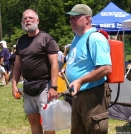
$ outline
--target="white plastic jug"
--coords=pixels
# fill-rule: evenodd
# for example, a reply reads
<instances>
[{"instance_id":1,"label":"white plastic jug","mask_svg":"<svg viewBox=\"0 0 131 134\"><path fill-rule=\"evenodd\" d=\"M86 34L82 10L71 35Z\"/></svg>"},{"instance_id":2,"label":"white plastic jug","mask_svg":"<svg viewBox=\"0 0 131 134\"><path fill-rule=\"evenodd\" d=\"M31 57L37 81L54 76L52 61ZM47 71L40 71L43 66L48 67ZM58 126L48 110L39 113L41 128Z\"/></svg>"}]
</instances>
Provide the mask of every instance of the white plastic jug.
<instances>
[{"instance_id":1,"label":"white plastic jug","mask_svg":"<svg viewBox=\"0 0 131 134\"><path fill-rule=\"evenodd\" d=\"M58 100L58 99L54 101L52 101L48 104L44 105L46 104L42 104L41 110L42 124L44 130L48 131L57 130L61 130L71 128L71 107L69 103L63 100Z\"/></svg>"}]
</instances>

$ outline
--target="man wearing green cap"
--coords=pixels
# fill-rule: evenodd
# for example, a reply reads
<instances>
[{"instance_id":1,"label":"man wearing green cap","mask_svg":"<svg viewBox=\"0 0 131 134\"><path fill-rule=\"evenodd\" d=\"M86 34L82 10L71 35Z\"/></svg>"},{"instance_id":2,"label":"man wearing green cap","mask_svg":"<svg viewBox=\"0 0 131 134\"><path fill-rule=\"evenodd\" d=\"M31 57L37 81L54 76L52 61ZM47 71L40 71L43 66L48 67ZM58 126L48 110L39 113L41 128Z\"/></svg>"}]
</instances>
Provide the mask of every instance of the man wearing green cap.
<instances>
[{"instance_id":1,"label":"man wearing green cap","mask_svg":"<svg viewBox=\"0 0 131 134\"><path fill-rule=\"evenodd\" d=\"M69 21L73 32L76 34L71 44L70 51L69 51L66 69L66 75L69 82L70 83L69 88L73 87L74 91L71 93L73 97L72 114L72 123L71 134L107 134L108 132L108 114L107 110L110 103L110 96L111 92L109 87L107 83L106 84L107 74L108 74L112 72L112 65L110 55L110 48L107 40L103 35L98 32L97 31L96 33L97 29L92 27L91 25L92 19L92 11L89 6L82 4L78 4L73 7L71 11L66 13L66 14L70 15L70 21ZM87 39L90 34L89 41L89 43L87 43Z\"/></svg>"}]
</instances>

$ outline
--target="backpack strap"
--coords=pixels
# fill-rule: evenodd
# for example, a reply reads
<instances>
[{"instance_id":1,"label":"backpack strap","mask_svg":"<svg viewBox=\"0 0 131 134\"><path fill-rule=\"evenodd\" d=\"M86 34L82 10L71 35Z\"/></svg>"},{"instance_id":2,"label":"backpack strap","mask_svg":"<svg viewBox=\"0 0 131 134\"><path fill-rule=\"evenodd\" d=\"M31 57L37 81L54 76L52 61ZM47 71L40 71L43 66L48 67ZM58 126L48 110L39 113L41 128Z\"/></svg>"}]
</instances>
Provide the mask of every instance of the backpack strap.
<instances>
[{"instance_id":1,"label":"backpack strap","mask_svg":"<svg viewBox=\"0 0 131 134\"><path fill-rule=\"evenodd\" d=\"M86 43L88 52L89 51L90 53L89 48L89 39L92 33L98 32L101 33L108 41L108 33L103 30L96 30L98 31L94 31L90 33L88 37Z\"/></svg>"},{"instance_id":2,"label":"backpack strap","mask_svg":"<svg viewBox=\"0 0 131 134\"><path fill-rule=\"evenodd\" d=\"M92 33L98 32L100 31L93 31L95 32L91 32L88 37L86 43L87 49L89 52L90 54L89 47L89 39Z\"/></svg>"}]
</instances>

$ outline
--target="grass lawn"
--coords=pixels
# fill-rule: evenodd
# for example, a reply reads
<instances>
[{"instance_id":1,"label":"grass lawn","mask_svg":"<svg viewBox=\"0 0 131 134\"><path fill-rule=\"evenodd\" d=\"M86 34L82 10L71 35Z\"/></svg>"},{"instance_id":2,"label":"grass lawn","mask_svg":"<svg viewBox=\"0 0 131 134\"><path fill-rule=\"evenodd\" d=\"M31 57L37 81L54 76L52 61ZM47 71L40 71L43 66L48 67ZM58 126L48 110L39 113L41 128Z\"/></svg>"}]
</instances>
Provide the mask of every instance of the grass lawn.
<instances>
[{"instance_id":1,"label":"grass lawn","mask_svg":"<svg viewBox=\"0 0 131 134\"><path fill-rule=\"evenodd\" d=\"M31 134L30 129L30 128L27 118L26 120L26 116L23 111L23 102L22 98L19 100L15 100L12 95L11 87L11 83L10 85L6 87L1 84L0 85L0 134ZM131 134L131 124L130 124L125 121L116 120L112 119L109 119L109 134ZM61 131L57 131L56 134L70 134L70 130L63 130ZM19 85L20 88L23 85Z\"/></svg>"}]
</instances>

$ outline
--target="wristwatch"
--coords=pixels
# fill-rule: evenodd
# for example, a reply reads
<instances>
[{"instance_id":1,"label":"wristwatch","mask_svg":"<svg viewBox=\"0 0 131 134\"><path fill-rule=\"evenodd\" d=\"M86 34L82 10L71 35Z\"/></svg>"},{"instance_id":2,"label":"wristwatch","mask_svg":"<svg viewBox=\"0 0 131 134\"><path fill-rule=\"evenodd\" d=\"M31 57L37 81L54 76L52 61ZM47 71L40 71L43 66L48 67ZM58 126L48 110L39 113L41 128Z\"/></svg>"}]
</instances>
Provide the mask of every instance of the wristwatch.
<instances>
[{"instance_id":1,"label":"wristwatch","mask_svg":"<svg viewBox=\"0 0 131 134\"><path fill-rule=\"evenodd\" d=\"M57 91L58 87L59 86L52 86L49 88L52 88Z\"/></svg>"}]
</instances>

